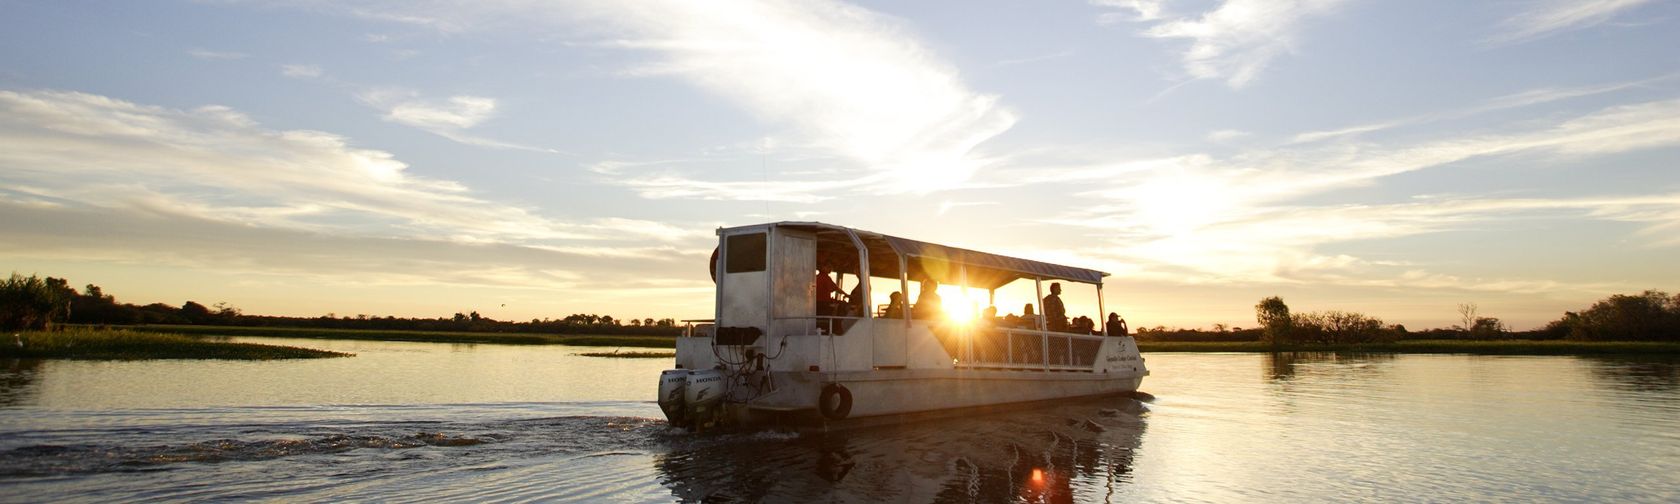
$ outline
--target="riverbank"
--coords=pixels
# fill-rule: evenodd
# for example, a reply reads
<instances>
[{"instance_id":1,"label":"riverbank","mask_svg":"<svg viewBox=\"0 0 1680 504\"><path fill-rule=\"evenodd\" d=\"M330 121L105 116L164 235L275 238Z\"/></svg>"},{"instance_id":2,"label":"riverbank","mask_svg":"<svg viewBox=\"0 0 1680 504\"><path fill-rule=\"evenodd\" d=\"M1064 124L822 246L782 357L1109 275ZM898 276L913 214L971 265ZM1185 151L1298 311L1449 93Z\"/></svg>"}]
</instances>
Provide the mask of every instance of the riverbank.
<instances>
[{"instance_id":1,"label":"riverbank","mask_svg":"<svg viewBox=\"0 0 1680 504\"><path fill-rule=\"evenodd\" d=\"M587 357L618 358L643 359L661 358L664 359L675 358L675 354L671 352L643 351L638 351L616 352L583 352L576 355Z\"/></svg>"},{"instance_id":2,"label":"riverbank","mask_svg":"<svg viewBox=\"0 0 1680 504\"><path fill-rule=\"evenodd\" d=\"M1655 355L1680 355L1680 342L1605 342L1550 340L1403 340L1390 343L1354 345L1273 345L1262 342L1138 342L1140 352L1250 352L1255 353L1278 352L1355 352L1378 353L1445 354L1514 355L1599 355L1622 354Z\"/></svg>"},{"instance_id":3,"label":"riverbank","mask_svg":"<svg viewBox=\"0 0 1680 504\"><path fill-rule=\"evenodd\" d=\"M591 335L571 335L524 333L443 332L437 331L368 330L194 325L140 325L122 327L136 332L183 334L193 336L226 336L391 341L479 344L549 345L554 344L577 346L631 347L644 348L675 348L675 337L663 336Z\"/></svg>"},{"instance_id":4,"label":"riverbank","mask_svg":"<svg viewBox=\"0 0 1680 504\"><path fill-rule=\"evenodd\" d=\"M354 354L285 346L218 341L175 334L144 332L129 330L107 330L87 328L72 328L61 331L14 333L0 345L0 358L102 360L195 359L259 360L349 357Z\"/></svg>"},{"instance_id":5,"label":"riverbank","mask_svg":"<svg viewBox=\"0 0 1680 504\"><path fill-rule=\"evenodd\" d=\"M1141 352L1343 352L1506 355L1594 355L1627 354L1680 355L1680 342L1608 342L1552 340L1401 340L1391 343L1356 345L1273 345L1256 341L1230 342L1162 342L1138 341ZM191 336L234 336L475 344L554 345L674 349L676 338L663 336L585 335L376 330L188 325L142 325L123 327L136 332L179 334Z\"/></svg>"}]
</instances>

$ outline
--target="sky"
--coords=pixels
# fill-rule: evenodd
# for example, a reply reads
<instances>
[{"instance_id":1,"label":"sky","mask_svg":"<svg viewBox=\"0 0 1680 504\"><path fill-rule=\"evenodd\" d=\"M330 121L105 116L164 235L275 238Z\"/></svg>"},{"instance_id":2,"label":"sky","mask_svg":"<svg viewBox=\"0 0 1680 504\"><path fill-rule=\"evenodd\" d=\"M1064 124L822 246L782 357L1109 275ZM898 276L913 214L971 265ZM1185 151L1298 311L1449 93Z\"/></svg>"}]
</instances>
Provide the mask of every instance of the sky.
<instances>
[{"instance_id":1,"label":"sky","mask_svg":"<svg viewBox=\"0 0 1680 504\"><path fill-rule=\"evenodd\" d=\"M1136 327L1253 326L1256 301L1278 294L1296 311L1354 310L1413 328L1449 326L1462 302L1525 330L1612 294L1680 287L1680 2L1653 0L1418 1L1326 0L1172 0L858 2L165 0L161 1L2 1L0 21L0 269L97 284L127 303L223 302L257 314L443 316L469 311L508 321L600 312L618 317L709 318L713 300L706 262L720 227L786 220L815 221L1110 272L1105 299Z\"/></svg>"}]
</instances>

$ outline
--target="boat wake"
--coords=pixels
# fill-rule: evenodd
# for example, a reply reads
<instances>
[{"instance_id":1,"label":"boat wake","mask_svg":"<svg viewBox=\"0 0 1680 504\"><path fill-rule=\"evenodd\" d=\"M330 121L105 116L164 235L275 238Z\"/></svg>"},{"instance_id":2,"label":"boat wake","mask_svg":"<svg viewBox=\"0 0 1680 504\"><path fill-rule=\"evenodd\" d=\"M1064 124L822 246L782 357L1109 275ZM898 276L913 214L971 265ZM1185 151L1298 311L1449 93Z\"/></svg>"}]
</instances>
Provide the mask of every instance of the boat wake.
<instances>
[{"instance_id":1,"label":"boat wake","mask_svg":"<svg viewBox=\"0 0 1680 504\"><path fill-rule=\"evenodd\" d=\"M694 435L667 426L652 403L533 404L247 408L81 412L22 410L0 422L0 483L10 488L6 500L93 499L289 499L618 501L800 500L811 495L831 496L837 501L929 501L1086 495L1125 481L1143 429L1144 406L1131 398L1118 398L1025 411L895 425L824 434L768 432Z\"/></svg>"}]
</instances>

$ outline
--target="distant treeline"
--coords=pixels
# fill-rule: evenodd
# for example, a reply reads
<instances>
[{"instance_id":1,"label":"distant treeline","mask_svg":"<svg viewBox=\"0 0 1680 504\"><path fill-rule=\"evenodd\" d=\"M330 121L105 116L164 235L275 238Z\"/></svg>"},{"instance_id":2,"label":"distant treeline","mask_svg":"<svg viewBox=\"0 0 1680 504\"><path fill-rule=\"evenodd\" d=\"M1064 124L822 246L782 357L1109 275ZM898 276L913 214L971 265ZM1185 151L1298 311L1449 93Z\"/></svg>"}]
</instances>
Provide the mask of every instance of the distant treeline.
<instances>
[{"instance_id":1,"label":"distant treeline","mask_svg":"<svg viewBox=\"0 0 1680 504\"><path fill-rule=\"evenodd\" d=\"M558 319L533 319L527 322L503 321L483 317L475 311L436 318L405 318L362 315L340 317L332 314L315 317L292 317L243 314L239 309L222 302L209 307L189 300L178 307L162 303L139 305L119 302L97 285L89 284L81 291L71 287L64 278L24 276L13 273L10 278L0 282L0 330L41 330L54 323L106 325L175 324L346 329L581 334L680 335L682 328L672 319L620 319L605 315L574 314Z\"/></svg>"},{"instance_id":2,"label":"distant treeline","mask_svg":"<svg viewBox=\"0 0 1680 504\"><path fill-rule=\"evenodd\" d=\"M1452 327L1410 331L1403 325L1388 325L1378 318L1355 312L1331 311L1292 314L1280 297L1267 297L1256 305L1258 328L1227 327L1219 323L1211 330L1195 329L1139 328L1135 335L1140 341L1169 343L1186 342L1270 342L1282 344L1344 344L1385 343L1400 340L1502 340L1641 341L1680 342L1680 296L1654 290L1635 295L1612 295L1579 312L1571 312L1539 329L1527 331L1512 331L1498 318L1477 316L1475 304L1461 304L1458 309L1463 322Z\"/></svg>"}]
</instances>

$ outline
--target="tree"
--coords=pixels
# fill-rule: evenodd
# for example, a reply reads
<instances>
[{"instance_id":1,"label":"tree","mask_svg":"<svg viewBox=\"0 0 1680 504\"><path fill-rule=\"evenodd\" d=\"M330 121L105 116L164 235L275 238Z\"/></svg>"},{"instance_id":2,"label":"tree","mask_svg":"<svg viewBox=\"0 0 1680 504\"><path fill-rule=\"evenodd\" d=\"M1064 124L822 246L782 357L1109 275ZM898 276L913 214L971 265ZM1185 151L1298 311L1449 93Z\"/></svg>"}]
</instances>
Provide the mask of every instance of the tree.
<instances>
[{"instance_id":1,"label":"tree","mask_svg":"<svg viewBox=\"0 0 1680 504\"><path fill-rule=\"evenodd\" d=\"M1272 343L1289 341L1292 321L1288 307L1280 297L1272 296L1262 299L1256 306L1257 320L1263 329L1262 340Z\"/></svg>"},{"instance_id":2,"label":"tree","mask_svg":"<svg viewBox=\"0 0 1680 504\"><path fill-rule=\"evenodd\" d=\"M1509 329L1500 319L1492 317L1477 317L1472 325L1470 329L1470 334L1474 337L1480 339L1488 339L1501 338L1507 335Z\"/></svg>"},{"instance_id":3,"label":"tree","mask_svg":"<svg viewBox=\"0 0 1680 504\"><path fill-rule=\"evenodd\" d=\"M203 323L210 320L211 316L211 311L203 305L193 301L186 301L181 307L180 312L182 316L192 323Z\"/></svg>"},{"instance_id":4,"label":"tree","mask_svg":"<svg viewBox=\"0 0 1680 504\"><path fill-rule=\"evenodd\" d=\"M70 299L63 294L63 290L69 290L73 296L74 291L66 286L62 289L56 288L64 281L56 279L43 280L34 275L24 277L14 272L8 279L0 282L0 330L47 330L53 322L64 320L68 315Z\"/></svg>"},{"instance_id":5,"label":"tree","mask_svg":"<svg viewBox=\"0 0 1680 504\"><path fill-rule=\"evenodd\" d=\"M1475 303L1462 303L1458 305L1457 310L1461 318L1461 324L1457 327L1466 334L1470 333L1477 319L1477 312L1478 308Z\"/></svg>"},{"instance_id":6,"label":"tree","mask_svg":"<svg viewBox=\"0 0 1680 504\"><path fill-rule=\"evenodd\" d=\"M1615 295L1600 301L1578 314L1567 314L1560 323L1567 325L1569 332L1567 338L1577 340L1609 340L1622 341L1655 340L1680 341L1680 296L1671 296L1664 292L1651 290L1638 295Z\"/></svg>"}]
</instances>

